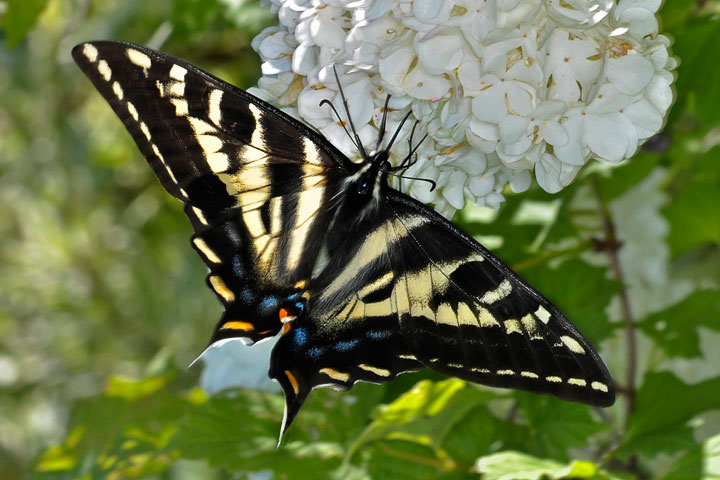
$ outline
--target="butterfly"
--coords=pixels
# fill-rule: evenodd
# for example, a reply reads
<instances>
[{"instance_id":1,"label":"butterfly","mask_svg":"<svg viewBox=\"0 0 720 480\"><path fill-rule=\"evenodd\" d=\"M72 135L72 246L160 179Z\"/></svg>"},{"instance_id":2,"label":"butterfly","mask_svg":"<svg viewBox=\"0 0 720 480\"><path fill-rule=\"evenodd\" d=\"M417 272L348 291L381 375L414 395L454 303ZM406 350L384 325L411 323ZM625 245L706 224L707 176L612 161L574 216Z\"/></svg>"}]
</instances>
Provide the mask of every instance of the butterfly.
<instances>
[{"instance_id":1,"label":"butterfly","mask_svg":"<svg viewBox=\"0 0 720 480\"><path fill-rule=\"evenodd\" d=\"M430 208L390 186L388 176L397 170L389 164L389 145L367 154L355 135L364 160L353 162L319 133L267 103L183 61L143 47L127 43L100 41L77 45L71 52L76 62L120 118L166 190L182 202L193 227L192 245L210 270L206 281L225 307L209 344L239 337L249 344L279 335L271 357L269 376L280 383L287 401L280 435L290 426L312 389L324 385L347 391L358 381L388 383L401 373L425 368L480 384L550 394L562 399L599 406L614 404L613 380L599 355L575 326L551 303L478 242Z\"/></svg>"}]
</instances>

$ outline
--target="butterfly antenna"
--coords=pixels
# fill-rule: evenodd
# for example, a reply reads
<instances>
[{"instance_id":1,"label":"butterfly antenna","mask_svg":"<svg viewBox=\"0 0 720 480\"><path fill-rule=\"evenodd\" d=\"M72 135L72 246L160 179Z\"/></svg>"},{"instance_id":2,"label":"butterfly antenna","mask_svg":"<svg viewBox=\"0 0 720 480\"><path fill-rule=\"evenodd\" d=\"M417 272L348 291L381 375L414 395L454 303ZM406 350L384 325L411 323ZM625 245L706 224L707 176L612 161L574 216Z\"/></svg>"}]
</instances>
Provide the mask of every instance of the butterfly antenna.
<instances>
[{"instance_id":1,"label":"butterfly antenna","mask_svg":"<svg viewBox=\"0 0 720 480\"><path fill-rule=\"evenodd\" d=\"M351 115L350 115L348 103L343 91L335 65L333 65L333 71L339 90L344 108L347 116L348 122L351 128L357 147L362 155L363 159L367 160L367 154L358 135L353 123Z\"/></svg>"},{"instance_id":2,"label":"butterfly antenna","mask_svg":"<svg viewBox=\"0 0 720 480\"><path fill-rule=\"evenodd\" d=\"M413 148L411 142L417 121L411 133L410 146L411 151L408 154L398 166L394 167L389 170L391 172L396 172L405 169L409 168L417 162L417 157L411 161L413 155L415 155L417 150L419 147L427 137L426 133L421 140Z\"/></svg>"},{"instance_id":3,"label":"butterfly antenna","mask_svg":"<svg viewBox=\"0 0 720 480\"><path fill-rule=\"evenodd\" d=\"M350 139L357 149L360 150L360 147L356 141L347 129L344 122L342 120L334 105L331 101L327 99L323 99L318 105L321 106L327 105L331 108L338 120L338 122Z\"/></svg>"},{"instance_id":4,"label":"butterfly antenna","mask_svg":"<svg viewBox=\"0 0 720 480\"><path fill-rule=\"evenodd\" d=\"M393 144L400 132L404 124L412 113L411 109L403 118L400 123L389 143L385 148L385 150L390 150Z\"/></svg>"},{"instance_id":5,"label":"butterfly antenna","mask_svg":"<svg viewBox=\"0 0 720 480\"><path fill-rule=\"evenodd\" d=\"M425 178L417 177L404 176L396 173L390 172L389 173L397 178L404 179L416 180L420 181L429 182L431 185L430 191L433 192L437 185L436 182L430 179Z\"/></svg>"},{"instance_id":6,"label":"butterfly antenna","mask_svg":"<svg viewBox=\"0 0 720 480\"><path fill-rule=\"evenodd\" d=\"M379 151L385 133L386 123L388 112L388 107L391 96L389 93L386 98L385 103L383 109L383 113L376 146L375 151Z\"/></svg>"}]
</instances>

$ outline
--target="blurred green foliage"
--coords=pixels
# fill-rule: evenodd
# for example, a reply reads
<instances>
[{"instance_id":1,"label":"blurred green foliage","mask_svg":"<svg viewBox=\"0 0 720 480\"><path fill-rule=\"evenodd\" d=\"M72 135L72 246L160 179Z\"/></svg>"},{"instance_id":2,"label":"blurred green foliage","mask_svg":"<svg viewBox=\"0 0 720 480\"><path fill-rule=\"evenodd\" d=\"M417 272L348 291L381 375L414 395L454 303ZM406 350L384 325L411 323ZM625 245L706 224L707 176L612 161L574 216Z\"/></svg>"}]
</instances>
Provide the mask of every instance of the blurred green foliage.
<instances>
[{"instance_id":1,"label":"blurred green foliage","mask_svg":"<svg viewBox=\"0 0 720 480\"><path fill-rule=\"evenodd\" d=\"M660 10L665 32L675 38L673 52L680 60L676 102L665 130L628 163L614 169L593 165L570 187L554 196L535 189L509 198L497 216L469 206L455 218L465 229L494 244L496 252L566 312L607 358L621 391L617 405L603 411L542 396L484 388L425 372L405 375L390 385L358 385L350 392L315 391L279 450L275 448L282 412L281 395L240 388L210 397L197 387L197 369L184 369L203 347L221 308L203 284L204 268L186 243L191 230L178 205L164 193L123 128L70 59L70 47L83 40L108 38L146 44L187 60L247 89L259 76L259 61L249 47L251 38L272 21L272 14L251 0L164 0L160 1L0 0L0 310L0 479L147 478L179 479L264 478L399 479L713 479L720 478L720 247L720 79L718 1L672 0ZM611 267L608 232L617 234L619 271ZM636 349L628 348L629 334L639 337ZM628 370L635 364L636 382L628 382Z\"/></svg>"}]
</instances>

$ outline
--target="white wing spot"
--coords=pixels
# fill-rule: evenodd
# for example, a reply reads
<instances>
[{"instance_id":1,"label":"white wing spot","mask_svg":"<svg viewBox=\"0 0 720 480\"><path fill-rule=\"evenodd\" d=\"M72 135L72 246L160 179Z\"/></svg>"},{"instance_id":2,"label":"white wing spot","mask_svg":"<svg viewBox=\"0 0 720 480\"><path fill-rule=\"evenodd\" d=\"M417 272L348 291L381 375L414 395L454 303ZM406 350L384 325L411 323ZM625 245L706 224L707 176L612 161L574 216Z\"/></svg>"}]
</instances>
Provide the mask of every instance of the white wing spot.
<instances>
[{"instance_id":1,"label":"white wing spot","mask_svg":"<svg viewBox=\"0 0 720 480\"><path fill-rule=\"evenodd\" d=\"M202 238L197 237L193 239L193 243L204 256L210 261L217 264L221 263L221 259L217 255L207 244Z\"/></svg>"},{"instance_id":2,"label":"white wing spot","mask_svg":"<svg viewBox=\"0 0 720 480\"><path fill-rule=\"evenodd\" d=\"M124 96L124 93L122 88L119 83L116 80L112 85L113 91L118 99L119 100L123 100Z\"/></svg>"},{"instance_id":3,"label":"white wing spot","mask_svg":"<svg viewBox=\"0 0 720 480\"><path fill-rule=\"evenodd\" d=\"M409 360L417 361L417 357L413 355L409 354L401 354L397 356L402 359Z\"/></svg>"},{"instance_id":4,"label":"white wing spot","mask_svg":"<svg viewBox=\"0 0 720 480\"><path fill-rule=\"evenodd\" d=\"M498 286L496 289L486 292L480 299L481 302L487 304L492 304L504 299L511 293L512 289L512 285L508 279L504 279Z\"/></svg>"},{"instance_id":5,"label":"white wing spot","mask_svg":"<svg viewBox=\"0 0 720 480\"><path fill-rule=\"evenodd\" d=\"M152 62L149 56L137 50L128 48L126 51L126 55L131 62L137 66L141 67L147 76L147 71L151 66Z\"/></svg>"},{"instance_id":6,"label":"white wing spot","mask_svg":"<svg viewBox=\"0 0 720 480\"><path fill-rule=\"evenodd\" d=\"M223 147L223 142L217 136L213 135L198 135L197 138L198 142L203 150L208 157L212 153L219 151Z\"/></svg>"},{"instance_id":7,"label":"white wing spot","mask_svg":"<svg viewBox=\"0 0 720 480\"><path fill-rule=\"evenodd\" d=\"M568 349L574 353L580 354L584 354L586 353L583 347L574 339L568 336L561 336L561 340Z\"/></svg>"},{"instance_id":8,"label":"white wing spot","mask_svg":"<svg viewBox=\"0 0 720 480\"><path fill-rule=\"evenodd\" d=\"M581 379L573 378L569 378L567 381L568 384L584 387L585 387L587 383L585 380Z\"/></svg>"},{"instance_id":9,"label":"white wing spot","mask_svg":"<svg viewBox=\"0 0 720 480\"><path fill-rule=\"evenodd\" d=\"M138 122L139 118L138 112L135 107L132 103L128 101L127 103L127 107L128 111L134 120Z\"/></svg>"},{"instance_id":10,"label":"white wing spot","mask_svg":"<svg viewBox=\"0 0 720 480\"><path fill-rule=\"evenodd\" d=\"M211 92L209 96L208 111L208 117L215 125L220 126L220 123L222 115L220 107L223 94L223 91L216 89Z\"/></svg>"},{"instance_id":11,"label":"white wing spot","mask_svg":"<svg viewBox=\"0 0 720 480\"><path fill-rule=\"evenodd\" d=\"M505 329L507 335L514 333L522 334L523 332L519 322L517 320L513 319L509 319L504 322Z\"/></svg>"},{"instance_id":12,"label":"white wing spot","mask_svg":"<svg viewBox=\"0 0 720 480\"><path fill-rule=\"evenodd\" d=\"M608 388L607 385L597 381L593 381L591 384L592 389L606 393L608 392Z\"/></svg>"},{"instance_id":13,"label":"white wing spot","mask_svg":"<svg viewBox=\"0 0 720 480\"><path fill-rule=\"evenodd\" d=\"M226 285L222 279L218 276L212 275L214 276L207 277L214 291L224 299L228 303L233 302L235 298L234 294Z\"/></svg>"},{"instance_id":14,"label":"white wing spot","mask_svg":"<svg viewBox=\"0 0 720 480\"><path fill-rule=\"evenodd\" d=\"M85 44L82 51L84 55L89 61L94 63L97 59L98 53L97 49L92 45L90 44Z\"/></svg>"},{"instance_id":15,"label":"white wing spot","mask_svg":"<svg viewBox=\"0 0 720 480\"><path fill-rule=\"evenodd\" d=\"M555 376L548 376L547 378L546 376L546 381L550 382L551 383L561 383L562 381L563 380L559 377Z\"/></svg>"},{"instance_id":16,"label":"white wing spot","mask_svg":"<svg viewBox=\"0 0 720 480\"><path fill-rule=\"evenodd\" d=\"M183 97L184 95L186 84L185 82L171 82L169 85L169 90L170 94L175 96L178 97Z\"/></svg>"},{"instance_id":17,"label":"white wing spot","mask_svg":"<svg viewBox=\"0 0 720 480\"><path fill-rule=\"evenodd\" d=\"M350 376L348 373L340 372L331 368L324 368L319 370L319 373L324 373L329 377L333 379L341 382L345 382L349 380Z\"/></svg>"},{"instance_id":18,"label":"white wing spot","mask_svg":"<svg viewBox=\"0 0 720 480\"><path fill-rule=\"evenodd\" d=\"M547 325L551 317L551 315L541 304L536 311L535 316L543 323Z\"/></svg>"},{"instance_id":19,"label":"white wing spot","mask_svg":"<svg viewBox=\"0 0 720 480\"><path fill-rule=\"evenodd\" d=\"M218 173L224 172L228 170L230 165L229 158L227 154L220 152L214 152L206 155L208 164L213 172Z\"/></svg>"},{"instance_id":20,"label":"white wing spot","mask_svg":"<svg viewBox=\"0 0 720 480\"><path fill-rule=\"evenodd\" d=\"M173 98L169 101L175 106L176 112L176 116L187 116L189 112L188 104L186 100Z\"/></svg>"},{"instance_id":21,"label":"white wing spot","mask_svg":"<svg viewBox=\"0 0 720 480\"><path fill-rule=\"evenodd\" d=\"M187 69L184 68L178 65L173 65L169 71L169 75L172 79L180 81L184 81L185 77L187 73Z\"/></svg>"},{"instance_id":22,"label":"white wing spot","mask_svg":"<svg viewBox=\"0 0 720 480\"><path fill-rule=\"evenodd\" d=\"M192 207L192 209L195 215L200 222L205 225L208 225L208 222L204 214L200 209L196 207Z\"/></svg>"},{"instance_id":23,"label":"white wing spot","mask_svg":"<svg viewBox=\"0 0 720 480\"><path fill-rule=\"evenodd\" d=\"M447 366L451 368L455 368L460 369L464 368L464 365L457 363L448 363Z\"/></svg>"},{"instance_id":24,"label":"white wing spot","mask_svg":"<svg viewBox=\"0 0 720 480\"><path fill-rule=\"evenodd\" d=\"M110 81L110 80L112 76L112 72L108 64L105 60L100 60L98 63L97 67L98 71L104 79L106 81Z\"/></svg>"},{"instance_id":25,"label":"white wing spot","mask_svg":"<svg viewBox=\"0 0 720 480\"><path fill-rule=\"evenodd\" d=\"M538 330L538 326L533 315L532 314L528 314L521 318L522 324L531 340L543 340L543 338L540 334Z\"/></svg>"},{"instance_id":26,"label":"white wing spot","mask_svg":"<svg viewBox=\"0 0 720 480\"><path fill-rule=\"evenodd\" d=\"M539 378L538 375L532 372L526 371L522 371L521 374L521 376L527 378L537 379Z\"/></svg>"},{"instance_id":27,"label":"white wing spot","mask_svg":"<svg viewBox=\"0 0 720 480\"><path fill-rule=\"evenodd\" d=\"M375 374L379 376L388 377L389 377L391 372L389 370L380 368L365 364L359 364L358 367L364 370Z\"/></svg>"},{"instance_id":28,"label":"white wing spot","mask_svg":"<svg viewBox=\"0 0 720 480\"><path fill-rule=\"evenodd\" d=\"M495 373L497 373L497 375L506 376L510 376L515 374L516 373L512 370L508 369L504 370L499 370Z\"/></svg>"},{"instance_id":29,"label":"white wing spot","mask_svg":"<svg viewBox=\"0 0 720 480\"><path fill-rule=\"evenodd\" d=\"M145 122L140 122L140 128L143 134L144 134L148 141L150 141L151 137L149 130Z\"/></svg>"},{"instance_id":30,"label":"white wing spot","mask_svg":"<svg viewBox=\"0 0 720 480\"><path fill-rule=\"evenodd\" d=\"M470 369L473 372L485 374L489 374L491 373L490 370L489 370L485 368L478 368L474 367Z\"/></svg>"},{"instance_id":31,"label":"white wing spot","mask_svg":"<svg viewBox=\"0 0 720 480\"><path fill-rule=\"evenodd\" d=\"M484 308L479 307L479 314L478 319L481 327L485 328L486 327L499 327L500 325L496 319L491 312Z\"/></svg>"},{"instance_id":32,"label":"white wing spot","mask_svg":"<svg viewBox=\"0 0 720 480\"><path fill-rule=\"evenodd\" d=\"M303 143L305 159L308 163L321 165L322 161L320 155L314 143L308 138L304 136Z\"/></svg>"}]
</instances>

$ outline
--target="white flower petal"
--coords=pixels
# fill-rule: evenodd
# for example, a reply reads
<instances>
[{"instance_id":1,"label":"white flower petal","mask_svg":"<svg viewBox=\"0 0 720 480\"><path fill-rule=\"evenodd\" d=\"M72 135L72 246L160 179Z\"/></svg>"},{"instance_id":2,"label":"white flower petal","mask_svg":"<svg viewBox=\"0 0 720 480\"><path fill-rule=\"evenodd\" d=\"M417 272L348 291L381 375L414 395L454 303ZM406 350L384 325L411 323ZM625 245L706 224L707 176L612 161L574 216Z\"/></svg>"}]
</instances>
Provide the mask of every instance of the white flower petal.
<instances>
[{"instance_id":1,"label":"white flower petal","mask_svg":"<svg viewBox=\"0 0 720 480\"><path fill-rule=\"evenodd\" d=\"M419 62L415 67L405 78L403 83L403 87L406 92L413 97L425 100L438 100L448 93L451 85L449 81L442 76L433 75L426 71Z\"/></svg>"},{"instance_id":2,"label":"white flower petal","mask_svg":"<svg viewBox=\"0 0 720 480\"><path fill-rule=\"evenodd\" d=\"M626 132L616 123L608 119L597 116L591 116L585 120L585 129L583 137L584 142L597 157L610 162L618 162L622 160L627 149L628 139Z\"/></svg>"},{"instance_id":3,"label":"white flower petal","mask_svg":"<svg viewBox=\"0 0 720 480\"><path fill-rule=\"evenodd\" d=\"M292 70L298 74L307 76L317 65L317 47L312 45L299 45L294 52L292 58Z\"/></svg>"},{"instance_id":4,"label":"white flower petal","mask_svg":"<svg viewBox=\"0 0 720 480\"><path fill-rule=\"evenodd\" d=\"M492 191L495 184L495 179L493 175L485 175L481 176L474 176L469 178L468 185L470 190L475 196L479 197L483 197Z\"/></svg>"},{"instance_id":5,"label":"white flower petal","mask_svg":"<svg viewBox=\"0 0 720 480\"><path fill-rule=\"evenodd\" d=\"M453 2L446 0L414 0L412 3L412 12L415 18L421 22L432 24L442 24L448 21L453 7Z\"/></svg>"},{"instance_id":6,"label":"white flower petal","mask_svg":"<svg viewBox=\"0 0 720 480\"><path fill-rule=\"evenodd\" d=\"M547 123L539 126L540 133L547 143L557 147L567 144L569 137L565 129L558 123Z\"/></svg>"},{"instance_id":7,"label":"white flower petal","mask_svg":"<svg viewBox=\"0 0 720 480\"><path fill-rule=\"evenodd\" d=\"M642 140L648 138L656 133L662 128L663 118L656 108L645 99L642 99L624 109L625 116L631 120L638 132L639 139Z\"/></svg>"},{"instance_id":8,"label":"white flower petal","mask_svg":"<svg viewBox=\"0 0 720 480\"><path fill-rule=\"evenodd\" d=\"M463 191L467 177L465 173L459 170L451 172L449 180L445 184L442 191L443 196L453 208L458 209L463 208L465 201Z\"/></svg>"},{"instance_id":9,"label":"white flower petal","mask_svg":"<svg viewBox=\"0 0 720 480\"><path fill-rule=\"evenodd\" d=\"M530 124L529 120L525 118L513 115L508 115L499 123L499 132L504 141L508 143L513 143L519 141L521 137L525 135Z\"/></svg>"},{"instance_id":10,"label":"white flower petal","mask_svg":"<svg viewBox=\"0 0 720 480\"><path fill-rule=\"evenodd\" d=\"M532 179L531 175L529 170L519 170L521 171L514 172L510 178L509 182L512 190L515 193L521 193L527 191L531 185Z\"/></svg>"},{"instance_id":11,"label":"white flower petal","mask_svg":"<svg viewBox=\"0 0 720 480\"><path fill-rule=\"evenodd\" d=\"M318 15L311 19L309 33L314 43L319 46L339 50L344 47L345 35L344 30L330 18L325 15Z\"/></svg>"},{"instance_id":12,"label":"white flower petal","mask_svg":"<svg viewBox=\"0 0 720 480\"><path fill-rule=\"evenodd\" d=\"M608 78L619 91L627 95L634 95L639 93L648 86L653 77L654 72L654 68L651 62L645 58L639 55L626 55L622 57L608 59L606 66L606 74Z\"/></svg>"},{"instance_id":13,"label":"white flower petal","mask_svg":"<svg viewBox=\"0 0 720 480\"><path fill-rule=\"evenodd\" d=\"M332 113L328 106L320 106L320 102L324 100L332 100L336 92L326 88L317 90L307 86L299 95L297 101L298 111L301 116L317 125L318 120L324 123L334 120L331 118Z\"/></svg>"},{"instance_id":14,"label":"white flower petal","mask_svg":"<svg viewBox=\"0 0 720 480\"><path fill-rule=\"evenodd\" d=\"M393 51L390 55L379 58L379 72L385 82L392 86L401 87L403 83L414 58L414 53L411 44Z\"/></svg>"},{"instance_id":15,"label":"white flower petal","mask_svg":"<svg viewBox=\"0 0 720 480\"><path fill-rule=\"evenodd\" d=\"M424 40L420 40L420 36L416 36L414 46L418 53L418 57L424 68L431 73L440 74L456 69L460 64L463 58L463 41L459 35L436 35Z\"/></svg>"},{"instance_id":16,"label":"white flower petal","mask_svg":"<svg viewBox=\"0 0 720 480\"><path fill-rule=\"evenodd\" d=\"M501 90L497 88L490 87L480 91L472 101L472 110L473 114L478 120L491 123L498 123L502 121L507 114L505 96Z\"/></svg>"},{"instance_id":17,"label":"white flower petal","mask_svg":"<svg viewBox=\"0 0 720 480\"><path fill-rule=\"evenodd\" d=\"M535 166L535 175L539 186L548 193L556 193L560 191L563 186L560 181L560 176L561 162L552 155L545 153L540 161Z\"/></svg>"}]
</instances>

